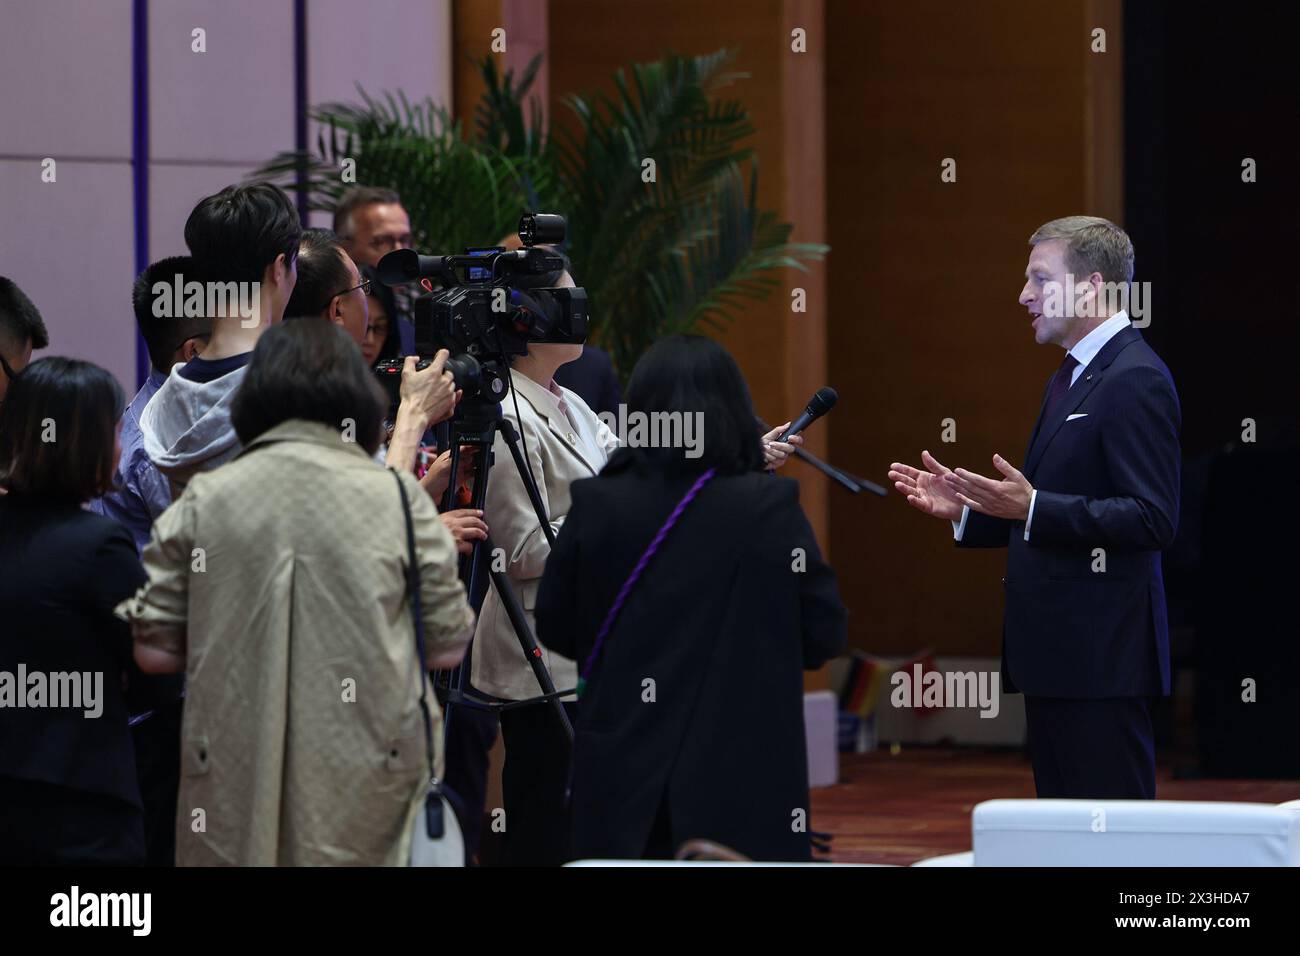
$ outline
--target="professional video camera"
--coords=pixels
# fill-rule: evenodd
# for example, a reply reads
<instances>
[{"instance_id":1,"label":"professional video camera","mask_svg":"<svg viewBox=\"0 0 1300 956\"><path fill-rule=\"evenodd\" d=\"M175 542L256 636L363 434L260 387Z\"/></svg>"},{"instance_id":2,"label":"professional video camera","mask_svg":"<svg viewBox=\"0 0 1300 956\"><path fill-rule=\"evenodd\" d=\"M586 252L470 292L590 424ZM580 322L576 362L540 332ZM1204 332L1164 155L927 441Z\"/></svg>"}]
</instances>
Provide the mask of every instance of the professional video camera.
<instances>
[{"instance_id":1,"label":"professional video camera","mask_svg":"<svg viewBox=\"0 0 1300 956\"><path fill-rule=\"evenodd\" d=\"M542 285L565 268L566 259L544 245L564 242L567 223L560 215L530 213L521 217L517 234L524 248L510 252L502 247L471 249L458 256L423 256L410 249L394 250L378 262L379 279L390 286L419 281L430 291L414 302L415 347L422 369L442 347L451 353L444 369L452 374L465 399L481 398L499 403L507 392L505 367L508 357L526 354L529 343L584 343L588 335L587 296L583 288ZM398 398L403 358L379 362L374 369L395 407ZM435 282L443 287L433 292Z\"/></svg>"}]
</instances>

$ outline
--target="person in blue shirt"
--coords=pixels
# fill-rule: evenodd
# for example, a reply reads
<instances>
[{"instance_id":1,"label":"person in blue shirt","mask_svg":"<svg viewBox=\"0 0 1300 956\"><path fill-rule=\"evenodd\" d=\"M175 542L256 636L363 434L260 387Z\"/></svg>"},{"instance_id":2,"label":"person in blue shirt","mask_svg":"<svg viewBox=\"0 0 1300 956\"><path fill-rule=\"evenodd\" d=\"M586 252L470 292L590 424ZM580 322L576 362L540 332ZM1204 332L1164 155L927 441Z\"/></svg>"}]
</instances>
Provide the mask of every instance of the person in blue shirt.
<instances>
[{"instance_id":1,"label":"person in blue shirt","mask_svg":"<svg viewBox=\"0 0 1300 956\"><path fill-rule=\"evenodd\" d=\"M194 359L210 335L211 320L205 316L170 315L173 309L159 309L164 315L155 315L154 285L160 283L172 290L179 274L182 283L191 279L193 273L190 257L180 256L163 259L150 265L135 281L132 298L136 321L149 353L151 364L150 375L123 412L121 438L122 454L117 468L113 490L89 503L87 509L116 520L127 528L140 552L148 542L153 522L172 502L168 480L146 454L140 426L140 415L165 381L174 365L187 363Z\"/></svg>"},{"instance_id":2,"label":"person in blue shirt","mask_svg":"<svg viewBox=\"0 0 1300 956\"><path fill-rule=\"evenodd\" d=\"M122 413L120 439L121 452L111 489L87 504L86 509L115 520L125 527L139 553L149 542L153 523L172 502L169 482L145 452L140 420L146 406L153 399L175 365L191 363L208 340L212 322L206 315L186 316L183 309L165 306L154 293L156 283L175 290L178 275L180 284L198 279L190 257L170 257L151 264L135 281L132 296L135 318L150 355L151 374ZM172 866L174 858L174 819L179 780L179 746L183 699L183 679L178 676L159 679L155 707L133 715L130 721L137 779L143 808L145 862L152 865Z\"/></svg>"}]
</instances>

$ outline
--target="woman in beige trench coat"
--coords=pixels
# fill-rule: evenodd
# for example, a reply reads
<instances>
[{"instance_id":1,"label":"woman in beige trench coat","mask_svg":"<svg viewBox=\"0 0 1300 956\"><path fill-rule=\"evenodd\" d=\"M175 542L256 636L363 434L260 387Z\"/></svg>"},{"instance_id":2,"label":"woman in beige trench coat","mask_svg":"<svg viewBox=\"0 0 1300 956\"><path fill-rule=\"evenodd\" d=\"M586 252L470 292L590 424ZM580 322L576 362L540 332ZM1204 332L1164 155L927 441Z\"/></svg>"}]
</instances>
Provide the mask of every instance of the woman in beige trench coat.
<instances>
[{"instance_id":1,"label":"woman in beige trench coat","mask_svg":"<svg viewBox=\"0 0 1300 956\"><path fill-rule=\"evenodd\" d=\"M412 508L428 658L420 667L408 601L405 519L393 474L373 461L383 419L380 397L358 350L341 330L326 323L303 321L273 327L260 338L230 415L244 449L231 463L193 479L185 493L158 519L143 557L150 580L123 609L133 619L137 661L145 671L187 673L177 820L178 865L402 865L409 859L409 835L427 785L427 755L418 695L427 670L459 663L472 630L473 615L456 574L456 550L432 503L412 475L399 475ZM429 692L436 743L441 714Z\"/></svg>"}]
</instances>

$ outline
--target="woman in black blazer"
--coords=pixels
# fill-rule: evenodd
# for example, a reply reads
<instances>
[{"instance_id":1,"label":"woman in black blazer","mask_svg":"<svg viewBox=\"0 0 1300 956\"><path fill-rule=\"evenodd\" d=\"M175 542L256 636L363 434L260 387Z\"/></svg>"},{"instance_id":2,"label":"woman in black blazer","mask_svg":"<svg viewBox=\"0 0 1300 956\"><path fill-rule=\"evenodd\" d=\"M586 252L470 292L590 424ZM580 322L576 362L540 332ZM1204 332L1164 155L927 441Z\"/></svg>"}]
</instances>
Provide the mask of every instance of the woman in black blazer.
<instances>
[{"instance_id":1,"label":"woman in black blazer","mask_svg":"<svg viewBox=\"0 0 1300 956\"><path fill-rule=\"evenodd\" d=\"M621 447L598 477L573 483L571 511L548 562L535 605L538 637L545 646L577 661L585 680L578 708L572 787L573 851L578 858L669 857L682 842L694 838L713 839L757 860L808 860L810 853L802 671L819 666L845 646L845 616L832 571L823 561L798 499L798 483L763 472L764 454L745 382L732 358L711 339L678 335L654 345L637 364L628 388L629 426L635 413L680 412L703 423L702 448ZM627 594L600 647L595 639L626 581L668 518L698 484Z\"/></svg>"},{"instance_id":2,"label":"woman in black blazer","mask_svg":"<svg viewBox=\"0 0 1300 956\"><path fill-rule=\"evenodd\" d=\"M116 521L81 509L85 502L110 490L119 454L117 429L124 402L122 390L111 374L90 363L52 356L32 363L10 384L0 414L0 510L0 862L30 864L121 864L141 862L144 856L142 812L122 677L130 668L132 646L128 626L113 617L113 607L146 580L131 535Z\"/></svg>"}]
</instances>

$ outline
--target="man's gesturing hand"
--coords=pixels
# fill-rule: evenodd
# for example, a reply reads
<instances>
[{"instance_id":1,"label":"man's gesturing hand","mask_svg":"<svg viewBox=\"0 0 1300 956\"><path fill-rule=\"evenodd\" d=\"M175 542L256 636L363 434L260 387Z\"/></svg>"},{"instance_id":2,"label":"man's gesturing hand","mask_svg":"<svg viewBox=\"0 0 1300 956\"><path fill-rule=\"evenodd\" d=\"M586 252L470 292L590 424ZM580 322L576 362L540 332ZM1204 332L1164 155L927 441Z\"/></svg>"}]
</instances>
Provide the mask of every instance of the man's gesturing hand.
<instances>
[{"instance_id":1,"label":"man's gesturing hand","mask_svg":"<svg viewBox=\"0 0 1300 956\"><path fill-rule=\"evenodd\" d=\"M992 459L994 466L1006 477L1001 480L993 480L959 468L943 475L943 482L961 503L976 511L994 517L1024 521L1028 519L1033 488L1024 475L999 455L995 454Z\"/></svg>"},{"instance_id":2,"label":"man's gesturing hand","mask_svg":"<svg viewBox=\"0 0 1300 956\"><path fill-rule=\"evenodd\" d=\"M895 462L890 466L889 477L898 491L906 496L909 504L926 514L954 521L961 520L963 504L954 490L945 484L944 479L952 471L932 457L928 451L922 451L922 460L926 470Z\"/></svg>"}]
</instances>

